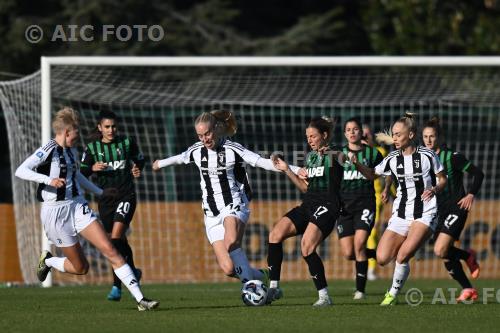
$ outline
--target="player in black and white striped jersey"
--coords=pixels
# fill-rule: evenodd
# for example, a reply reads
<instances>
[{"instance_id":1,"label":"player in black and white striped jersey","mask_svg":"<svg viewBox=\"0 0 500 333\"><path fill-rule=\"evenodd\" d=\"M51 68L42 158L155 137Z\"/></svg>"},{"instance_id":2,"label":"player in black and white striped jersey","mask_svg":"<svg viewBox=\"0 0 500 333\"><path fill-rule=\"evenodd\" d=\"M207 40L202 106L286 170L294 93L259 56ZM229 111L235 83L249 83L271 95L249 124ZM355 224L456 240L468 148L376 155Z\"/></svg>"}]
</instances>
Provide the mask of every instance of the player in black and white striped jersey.
<instances>
[{"instance_id":1,"label":"player in black and white striped jersey","mask_svg":"<svg viewBox=\"0 0 500 333\"><path fill-rule=\"evenodd\" d=\"M195 163L199 169L206 234L208 239L214 250L219 266L226 275L231 276L237 275L243 283L251 279L267 280L267 270L258 270L250 267L247 257L240 247L246 224L249 218L248 204L251 198L251 191L244 165L246 163L254 167L258 167L268 170L278 172L270 159L266 159L235 142L230 141L227 137L234 135L237 128L236 121L233 113L228 111L203 112L195 121L195 129L200 141L190 147L184 153L161 160L156 160L153 164L153 171L172 165ZM293 167L294 172L298 173L299 167Z\"/></svg>"},{"instance_id":2,"label":"player in black and white striped jersey","mask_svg":"<svg viewBox=\"0 0 500 333\"><path fill-rule=\"evenodd\" d=\"M52 267L61 272L79 275L86 274L89 268L89 264L85 257L78 238L79 234L92 243L110 262L116 274L128 288L138 303L138 309L142 311L154 309L159 305L158 301L151 300L144 298L136 277L130 267L112 245L104 230L86 201L80 186L98 195L112 195L112 191L104 191L85 178L79 171L77 151L73 148L77 141L78 135L78 114L72 108L64 108L55 115L52 125L56 137L44 146L38 149L17 168L15 175L20 178L38 183L37 199L42 202L41 209L41 221L47 236L55 245L62 250L64 257L54 257L49 251L43 251L40 258L37 274L40 281L44 281Z\"/></svg>"},{"instance_id":3,"label":"player in black and white striped jersey","mask_svg":"<svg viewBox=\"0 0 500 333\"><path fill-rule=\"evenodd\" d=\"M388 226L381 239L377 248L377 262L381 265L387 264L396 259L392 285L381 304L383 306L396 304L396 295L402 288L408 277L410 269L409 262L419 248L435 229L437 225L437 206L436 195L445 187L447 180L442 164L436 154L430 149L416 145L417 127L412 115L407 113L406 115L395 122L392 128L392 136L385 136L384 144L394 144L396 151L391 153L379 164L373 169L369 168L358 162L355 155L351 156L351 160L359 171L369 179L374 179L379 176L392 176L397 186L397 192Z\"/></svg>"}]
</instances>

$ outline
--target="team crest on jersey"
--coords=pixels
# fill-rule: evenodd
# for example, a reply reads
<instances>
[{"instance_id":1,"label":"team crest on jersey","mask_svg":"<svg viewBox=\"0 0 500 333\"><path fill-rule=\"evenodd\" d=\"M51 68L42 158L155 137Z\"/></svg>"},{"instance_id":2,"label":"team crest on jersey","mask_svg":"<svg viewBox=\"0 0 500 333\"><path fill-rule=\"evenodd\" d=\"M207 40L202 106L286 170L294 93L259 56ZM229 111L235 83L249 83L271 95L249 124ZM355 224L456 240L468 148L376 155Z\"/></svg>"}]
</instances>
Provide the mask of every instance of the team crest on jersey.
<instances>
[{"instance_id":1,"label":"team crest on jersey","mask_svg":"<svg viewBox=\"0 0 500 333\"><path fill-rule=\"evenodd\" d=\"M316 167L307 169L308 173L308 178L319 177L323 176L324 174L324 166L318 166L320 167Z\"/></svg>"},{"instance_id":2,"label":"team crest on jersey","mask_svg":"<svg viewBox=\"0 0 500 333\"><path fill-rule=\"evenodd\" d=\"M121 152L120 148L117 148L116 151L118 156L121 156Z\"/></svg>"},{"instance_id":3,"label":"team crest on jersey","mask_svg":"<svg viewBox=\"0 0 500 333\"><path fill-rule=\"evenodd\" d=\"M223 165L225 160L225 156L224 152L219 152L218 155L218 161L219 165Z\"/></svg>"},{"instance_id":4,"label":"team crest on jersey","mask_svg":"<svg viewBox=\"0 0 500 333\"><path fill-rule=\"evenodd\" d=\"M418 160L414 160L415 169L416 167L418 169L420 165L420 161Z\"/></svg>"}]
</instances>

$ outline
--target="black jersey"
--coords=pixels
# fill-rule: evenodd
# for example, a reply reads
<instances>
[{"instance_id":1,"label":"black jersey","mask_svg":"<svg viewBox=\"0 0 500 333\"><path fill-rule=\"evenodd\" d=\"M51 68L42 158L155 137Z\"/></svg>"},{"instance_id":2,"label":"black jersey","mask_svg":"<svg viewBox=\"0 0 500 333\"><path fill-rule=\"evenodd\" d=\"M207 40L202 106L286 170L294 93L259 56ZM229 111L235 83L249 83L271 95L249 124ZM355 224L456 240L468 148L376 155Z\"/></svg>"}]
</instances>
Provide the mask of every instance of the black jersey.
<instances>
[{"instance_id":1,"label":"black jersey","mask_svg":"<svg viewBox=\"0 0 500 333\"><path fill-rule=\"evenodd\" d=\"M465 196L465 191L463 181L464 172L468 171L469 167L471 166L471 162L462 154L443 146L438 155L441 162L446 172L448 180L444 189L437 197L439 206L450 203L451 204L456 204L459 200Z\"/></svg>"},{"instance_id":2,"label":"black jersey","mask_svg":"<svg viewBox=\"0 0 500 333\"><path fill-rule=\"evenodd\" d=\"M357 170L355 165L351 163L344 163L343 178L341 185L341 193L343 201L348 201L357 200L361 198L374 198L375 193L374 188L374 182L367 179ZM374 147L362 144L362 149L355 151L349 149L347 145L342 148L343 153L346 155L350 152L356 154L358 162L372 169L382 161L383 157L379 151Z\"/></svg>"},{"instance_id":3,"label":"black jersey","mask_svg":"<svg viewBox=\"0 0 500 333\"><path fill-rule=\"evenodd\" d=\"M106 143L99 140L88 143L82 157L81 169L81 173L88 177L93 173L91 166L97 162L103 162L108 166L104 170L96 172L96 183L102 188L106 188L113 187L118 189L120 193L126 194L135 191L132 172L131 171L133 164L136 164L141 170L144 166L144 158L135 141L127 137L116 137L112 142Z\"/></svg>"},{"instance_id":4,"label":"black jersey","mask_svg":"<svg viewBox=\"0 0 500 333\"><path fill-rule=\"evenodd\" d=\"M342 167L337 160L337 154L332 151L327 151L323 154L319 154L314 150L307 155L306 162L306 167L308 174L308 184L307 191L304 196L304 203L330 202L336 204L340 204L340 188L343 175Z\"/></svg>"}]
</instances>

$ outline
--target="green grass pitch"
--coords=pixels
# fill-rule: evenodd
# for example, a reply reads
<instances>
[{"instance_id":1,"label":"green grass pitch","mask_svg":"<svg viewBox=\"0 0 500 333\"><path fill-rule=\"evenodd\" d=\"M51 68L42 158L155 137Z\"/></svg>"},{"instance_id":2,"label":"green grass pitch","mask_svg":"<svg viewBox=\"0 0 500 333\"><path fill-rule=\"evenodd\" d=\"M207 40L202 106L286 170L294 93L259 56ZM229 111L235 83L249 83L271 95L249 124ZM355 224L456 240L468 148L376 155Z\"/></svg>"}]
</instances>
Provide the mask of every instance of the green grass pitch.
<instances>
[{"instance_id":1,"label":"green grass pitch","mask_svg":"<svg viewBox=\"0 0 500 333\"><path fill-rule=\"evenodd\" d=\"M161 300L160 308L153 312L138 312L131 296L126 292L120 302L112 302L105 300L109 286L54 287L47 289L33 287L0 289L0 332L200 332L267 332L337 332L341 331L360 332L498 332L500 325L500 280L480 280L475 284L481 297L475 304L442 304L450 302L450 293L446 288L456 288L453 280L409 280L399 298L398 305L386 308L378 306L386 288L390 286L390 280L368 282L367 299L359 301L352 301L354 281L330 281L329 289L335 304L326 308L314 308L310 305L316 300L317 295L312 282L283 282L284 298L270 306L258 307L247 307L241 301L238 283L212 284L186 284L144 285L146 296ZM417 306L409 306L405 300L405 293L412 288L419 288L424 294L423 302Z\"/></svg>"}]
</instances>

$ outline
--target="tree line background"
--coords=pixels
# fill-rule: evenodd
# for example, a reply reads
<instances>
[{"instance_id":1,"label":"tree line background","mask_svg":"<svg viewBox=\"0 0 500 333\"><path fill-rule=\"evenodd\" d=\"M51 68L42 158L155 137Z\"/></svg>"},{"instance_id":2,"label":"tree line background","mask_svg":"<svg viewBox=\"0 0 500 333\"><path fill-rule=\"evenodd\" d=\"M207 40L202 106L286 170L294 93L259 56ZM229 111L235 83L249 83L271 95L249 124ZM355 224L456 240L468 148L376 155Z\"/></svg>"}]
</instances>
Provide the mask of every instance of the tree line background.
<instances>
[{"instance_id":1,"label":"tree line background","mask_svg":"<svg viewBox=\"0 0 500 333\"><path fill-rule=\"evenodd\" d=\"M40 55L323 55L496 55L500 53L500 35L497 31L500 23L500 1L496 0L350 0L258 0L248 1L226 0L178 0L156 1L121 0L48 0L44 1L2 0L0 6L1 27L0 71L21 74L27 74L39 69ZM135 41L121 42L115 39L104 42L98 38L91 42L51 42L46 36L39 44L29 44L24 37L25 28L33 24L41 25L45 32L53 31L55 25L93 25L96 33L105 25L137 24L160 25L165 29L165 38L161 42Z\"/></svg>"}]
</instances>

